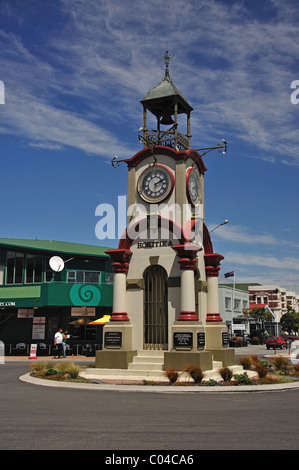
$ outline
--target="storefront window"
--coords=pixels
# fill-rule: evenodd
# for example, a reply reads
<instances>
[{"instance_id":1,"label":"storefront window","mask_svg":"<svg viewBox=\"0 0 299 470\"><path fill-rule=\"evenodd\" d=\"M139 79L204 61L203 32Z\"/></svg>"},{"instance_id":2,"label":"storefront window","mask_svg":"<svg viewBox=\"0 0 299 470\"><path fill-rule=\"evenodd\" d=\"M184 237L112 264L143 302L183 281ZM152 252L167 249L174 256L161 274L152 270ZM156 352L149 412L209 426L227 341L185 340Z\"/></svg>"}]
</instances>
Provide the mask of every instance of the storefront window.
<instances>
[{"instance_id":1,"label":"storefront window","mask_svg":"<svg viewBox=\"0 0 299 470\"><path fill-rule=\"evenodd\" d=\"M85 272L85 283L99 283L99 273L97 272Z\"/></svg>"},{"instance_id":2,"label":"storefront window","mask_svg":"<svg viewBox=\"0 0 299 470\"><path fill-rule=\"evenodd\" d=\"M14 280L14 276L15 258L15 253L13 252L7 252L7 265L6 280L6 284L13 284Z\"/></svg>"},{"instance_id":3,"label":"storefront window","mask_svg":"<svg viewBox=\"0 0 299 470\"><path fill-rule=\"evenodd\" d=\"M96 284L100 283L100 272L95 272L75 271L68 271L68 282L71 283L87 283Z\"/></svg>"},{"instance_id":4,"label":"storefront window","mask_svg":"<svg viewBox=\"0 0 299 470\"><path fill-rule=\"evenodd\" d=\"M23 274L24 260L24 256L22 253L10 252L11 251L7 252L7 267L6 280L6 284L22 284L23 282Z\"/></svg>"},{"instance_id":5,"label":"storefront window","mask_svg":"<svg viewBox=\"0 0 299 470\"><path fill-rule=\"evenodd\" d=\"M26 281L24 282L29 283L33 283L34 267L34 256L32 255L27 255L26 258Z\"/></svg>"},{"instance_id":6,"label":"storefront window","mask_svg":"<svg viewBox=\"0 0 299 470\"><path fill-rule=\"evenodd\" d=\"M15 262L15 284L22 284L23 280L23 269L24 259L24 255L20 253L16 253Z\"/></svg>"}]
</instances>

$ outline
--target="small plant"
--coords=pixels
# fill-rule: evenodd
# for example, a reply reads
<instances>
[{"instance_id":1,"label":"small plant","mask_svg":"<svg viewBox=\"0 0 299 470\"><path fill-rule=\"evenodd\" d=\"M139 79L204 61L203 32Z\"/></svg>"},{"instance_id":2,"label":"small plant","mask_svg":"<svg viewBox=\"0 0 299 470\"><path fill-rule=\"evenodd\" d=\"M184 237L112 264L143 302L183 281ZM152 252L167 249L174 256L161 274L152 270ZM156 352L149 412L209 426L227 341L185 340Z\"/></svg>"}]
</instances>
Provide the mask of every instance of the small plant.
<instances>
[{"instance_id":1,"label":"small plant","mask_svg":"<svg viewBox=\"0 0 299 470\"><path fill-rule=\"evenodd\" d=\"M202 385L207 386L214 386L218 385L217 381L214 380L214 379L210 379L207 381L202 382Z\"/></svg>"},{"instance_id":2,"label":"small plant","mask_svg":"<svg viewBox=\"0 0 299 470\"><path fill-rule=\"evenodd\" d=\"M291 367L289 361L285 358L282 356L278 356L274 358L273 359L273 364L276 370L277 371L285 375L287 375L290 371Z\"/></svg>"},{"instance_id":3,"label":"small plant","mask_svg":"<svg viewBox=\"0 0 299 470\"><path fill-rule=\"evenodd\" d=\"M256 355L250 355L250 358L252 365L259 364L260 362L259 357Z\"/></svg>"},{"instance_id":4,"label":"small plant","mask_svg":"<svg viewBox=\"0 0 299 470\"><path fill-rule=\"evenodd\" d=\"M265 378L268 372L267 368L265 367L260 363L256 363L254 366L254 370L258 373L259 378Z\"/></svg>"},{"instance_id":5,"label":"small plant","mask_svg":"<svg viewBox=\"0 0 299 470\"><path fill-rule=\"evenodd\" d=\"M30 371L31 375L36 377L57 380L83 380L79 375L81 368L77 365L73 363L65 362L60 362L54 366L52 362L47 361L43 362L38 362L31 364Z\"/></svg>"},{"instance_id":6,"label":"small plant","mask_svg":"<svg viewBox=\"0 0 299 470\"><path fill-rule=\"evenodd\" d=\"M219 369L219 373L224 381L225 382L230 382L233 376L233 372L226 366L224 366Z\"/></svg>"},{"instance_id":7,"label":"small plant","mask_svg":"<svg viewBox=\"0 0 299 470\"><path fill-rule=\"evenodd\" d=\"M177 381L179 375L178 372L172 367L166 368L165 373L166 376L172 385L173 384Z\"/></svg>"},{"instance_id":8,"label":"small plant","mask_svg":"<svg viewBox=\"0 0 299 470\"><path fill-rule=\"evenodd\" d=\"M196 384L199 384L203 380L204 374L199 366L197 366L193 364L187 364L185 367L183 372L185 372L189 374Z\"/></svg>"},{"instance_id":9,"label":"small plant","mask_svg":"<svg viewBox=\"0 0 299 470\"><path fill-rule=\"evenodd\" d=\"M49 368L45 370L44 376L46 377L60 374L60 371L56 369L52 368Z\"/></svg>"},{"instance_id":10,"label":"small plant","mask_svg":"<svg viewBox=\"0 0 299 470\"><path fill-rule=\"evenodd\" d=\"M68 376L72 379L77 379L78 376L80 372L80 367L77 365L73 363L64 362L60 362L57 366L58 371L63 374L66 375L70 375Z\"/></svg>"},{"instance_id":11,"label":"small plant","mask_svg":"<svg viewBox=\"0 0 299 470\"><path fill-rule=\"evenodd\" d=\"M262 366L264 366L268 371L271 367L270 363L266 360L262 360L262 359L259 361Z\"/></svg>"},{"instance_id":12,"label":"small plant","mask_svg":"<svg viewBox=\"0 0 299 470\"><path fill-rule=\"evenodd\" d=\"M245 357L240 357L238 360L239 365L240 365L246 370L250 370L252 363L250 356L243 356Z\"/></svg>"},{"instance_id":13,"label":"small plant","mask_svg":"<svg viewBox=\"0 0 299 470\"><path fill-rule=\"evenodd\" d=\"M238 385L250 385L251 383L251 381L246 372L243 374L236 374L233 376L234 378L238 383Z\"/></svg>"}]
</instances>

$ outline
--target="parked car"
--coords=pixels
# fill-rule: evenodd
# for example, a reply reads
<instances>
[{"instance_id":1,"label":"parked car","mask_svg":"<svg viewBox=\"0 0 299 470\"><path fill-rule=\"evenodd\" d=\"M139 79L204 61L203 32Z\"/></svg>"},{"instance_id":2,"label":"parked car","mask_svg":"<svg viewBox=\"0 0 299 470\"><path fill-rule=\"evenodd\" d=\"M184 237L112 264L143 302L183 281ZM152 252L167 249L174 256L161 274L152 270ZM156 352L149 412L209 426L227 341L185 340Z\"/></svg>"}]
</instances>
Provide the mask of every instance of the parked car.
<instances>
[{"instance_id":1,"label":"parked car","mask_svg":"<svg viewBox=\"0 0 299 470\"><path fill-rule=\"evenodd\" d=\"M283 347L287 348L287 343L282 337L278 336L271 336L273 337L269 337L266 341L266 348L269 349L271 348L276 349L283 349Z\"/></svg>"},{"instance_id":2,"label":"parked car","mask_svg":"<svg viewBox=\"0 0 299 470\"><path fill-rule=\"evenodd\" d=\"M297 340L297 341L299 340L298 336L292 335L282 335L281 337L286 341L289 343L293 343L292 342Z\"/></svg>"}]
</instances>

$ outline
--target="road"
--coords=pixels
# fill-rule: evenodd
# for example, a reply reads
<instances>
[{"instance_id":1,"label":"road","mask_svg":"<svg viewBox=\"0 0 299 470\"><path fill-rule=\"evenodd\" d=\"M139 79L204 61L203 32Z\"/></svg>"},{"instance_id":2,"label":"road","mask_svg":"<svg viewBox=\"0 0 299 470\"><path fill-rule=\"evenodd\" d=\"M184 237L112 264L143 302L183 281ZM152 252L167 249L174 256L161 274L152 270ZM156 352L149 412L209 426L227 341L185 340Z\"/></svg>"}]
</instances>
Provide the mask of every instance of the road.
<instances>
[{"instance_id":1,"label":"road","mask_svg":"<svg viewBox=\"0 0 299 470\"><path fill-rule=\"evenodd\" d=\"M276 449L294 450L298 448L298 403L299 391L235 393L223 394L179 393L174 394L83 390L43 387L22 382L17 378L29 370L28 362L8 362L0 367L0 450L100 450L109 451L136 450L182 451L191 450L267 450Z\"/></svg>"}]
</instances>

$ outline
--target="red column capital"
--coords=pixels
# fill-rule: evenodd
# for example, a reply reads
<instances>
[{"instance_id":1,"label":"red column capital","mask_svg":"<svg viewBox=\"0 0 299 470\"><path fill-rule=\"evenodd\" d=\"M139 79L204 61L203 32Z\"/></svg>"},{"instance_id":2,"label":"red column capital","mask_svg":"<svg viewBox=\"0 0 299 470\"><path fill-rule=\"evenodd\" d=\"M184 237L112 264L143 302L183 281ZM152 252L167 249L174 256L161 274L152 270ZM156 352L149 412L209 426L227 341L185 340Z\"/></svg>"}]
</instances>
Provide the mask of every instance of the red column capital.
<instances>
[{"instance_id":1,"label":"red column capital","mask_svg":"<svg viewBox=\"0 0 299 470\"><path fill-rule=\"evenodd\" d=\"M107 250L106 252L110 257L112 264L113 270L115 275L120 274L127 274L132 253L130 250L124 249L116 249L112 250ZM110 322L117 321L130 321L126 311L117 312L113 311L111 317ZM114 288L115 290L115 285Z\"/></svg>"},{"instance_id":2,"label":"red column capital","mask_svg":"<svg viewBox=\"0 0 299 470\"><path fill-rule=\"evenodd\" d=\"M218 277L220 269L220 262L225 258L221 255L216 253L212 253L210 254L205 254L204 257L205 264L206 276L209 277L215 276Z\"/></svg>"},{"instance_id":3,"label":"red column capital","mask_svg":"<svg viewBox=\"0 0 299 470\"><path fill-rule=\"evenodd\" d=\"M116 249L112 250L107 250L105 253L109 255L111 260L114 273L122 273L127 274L132 253L130 250L122 249Z\"/></svg>"}]
</instances>

